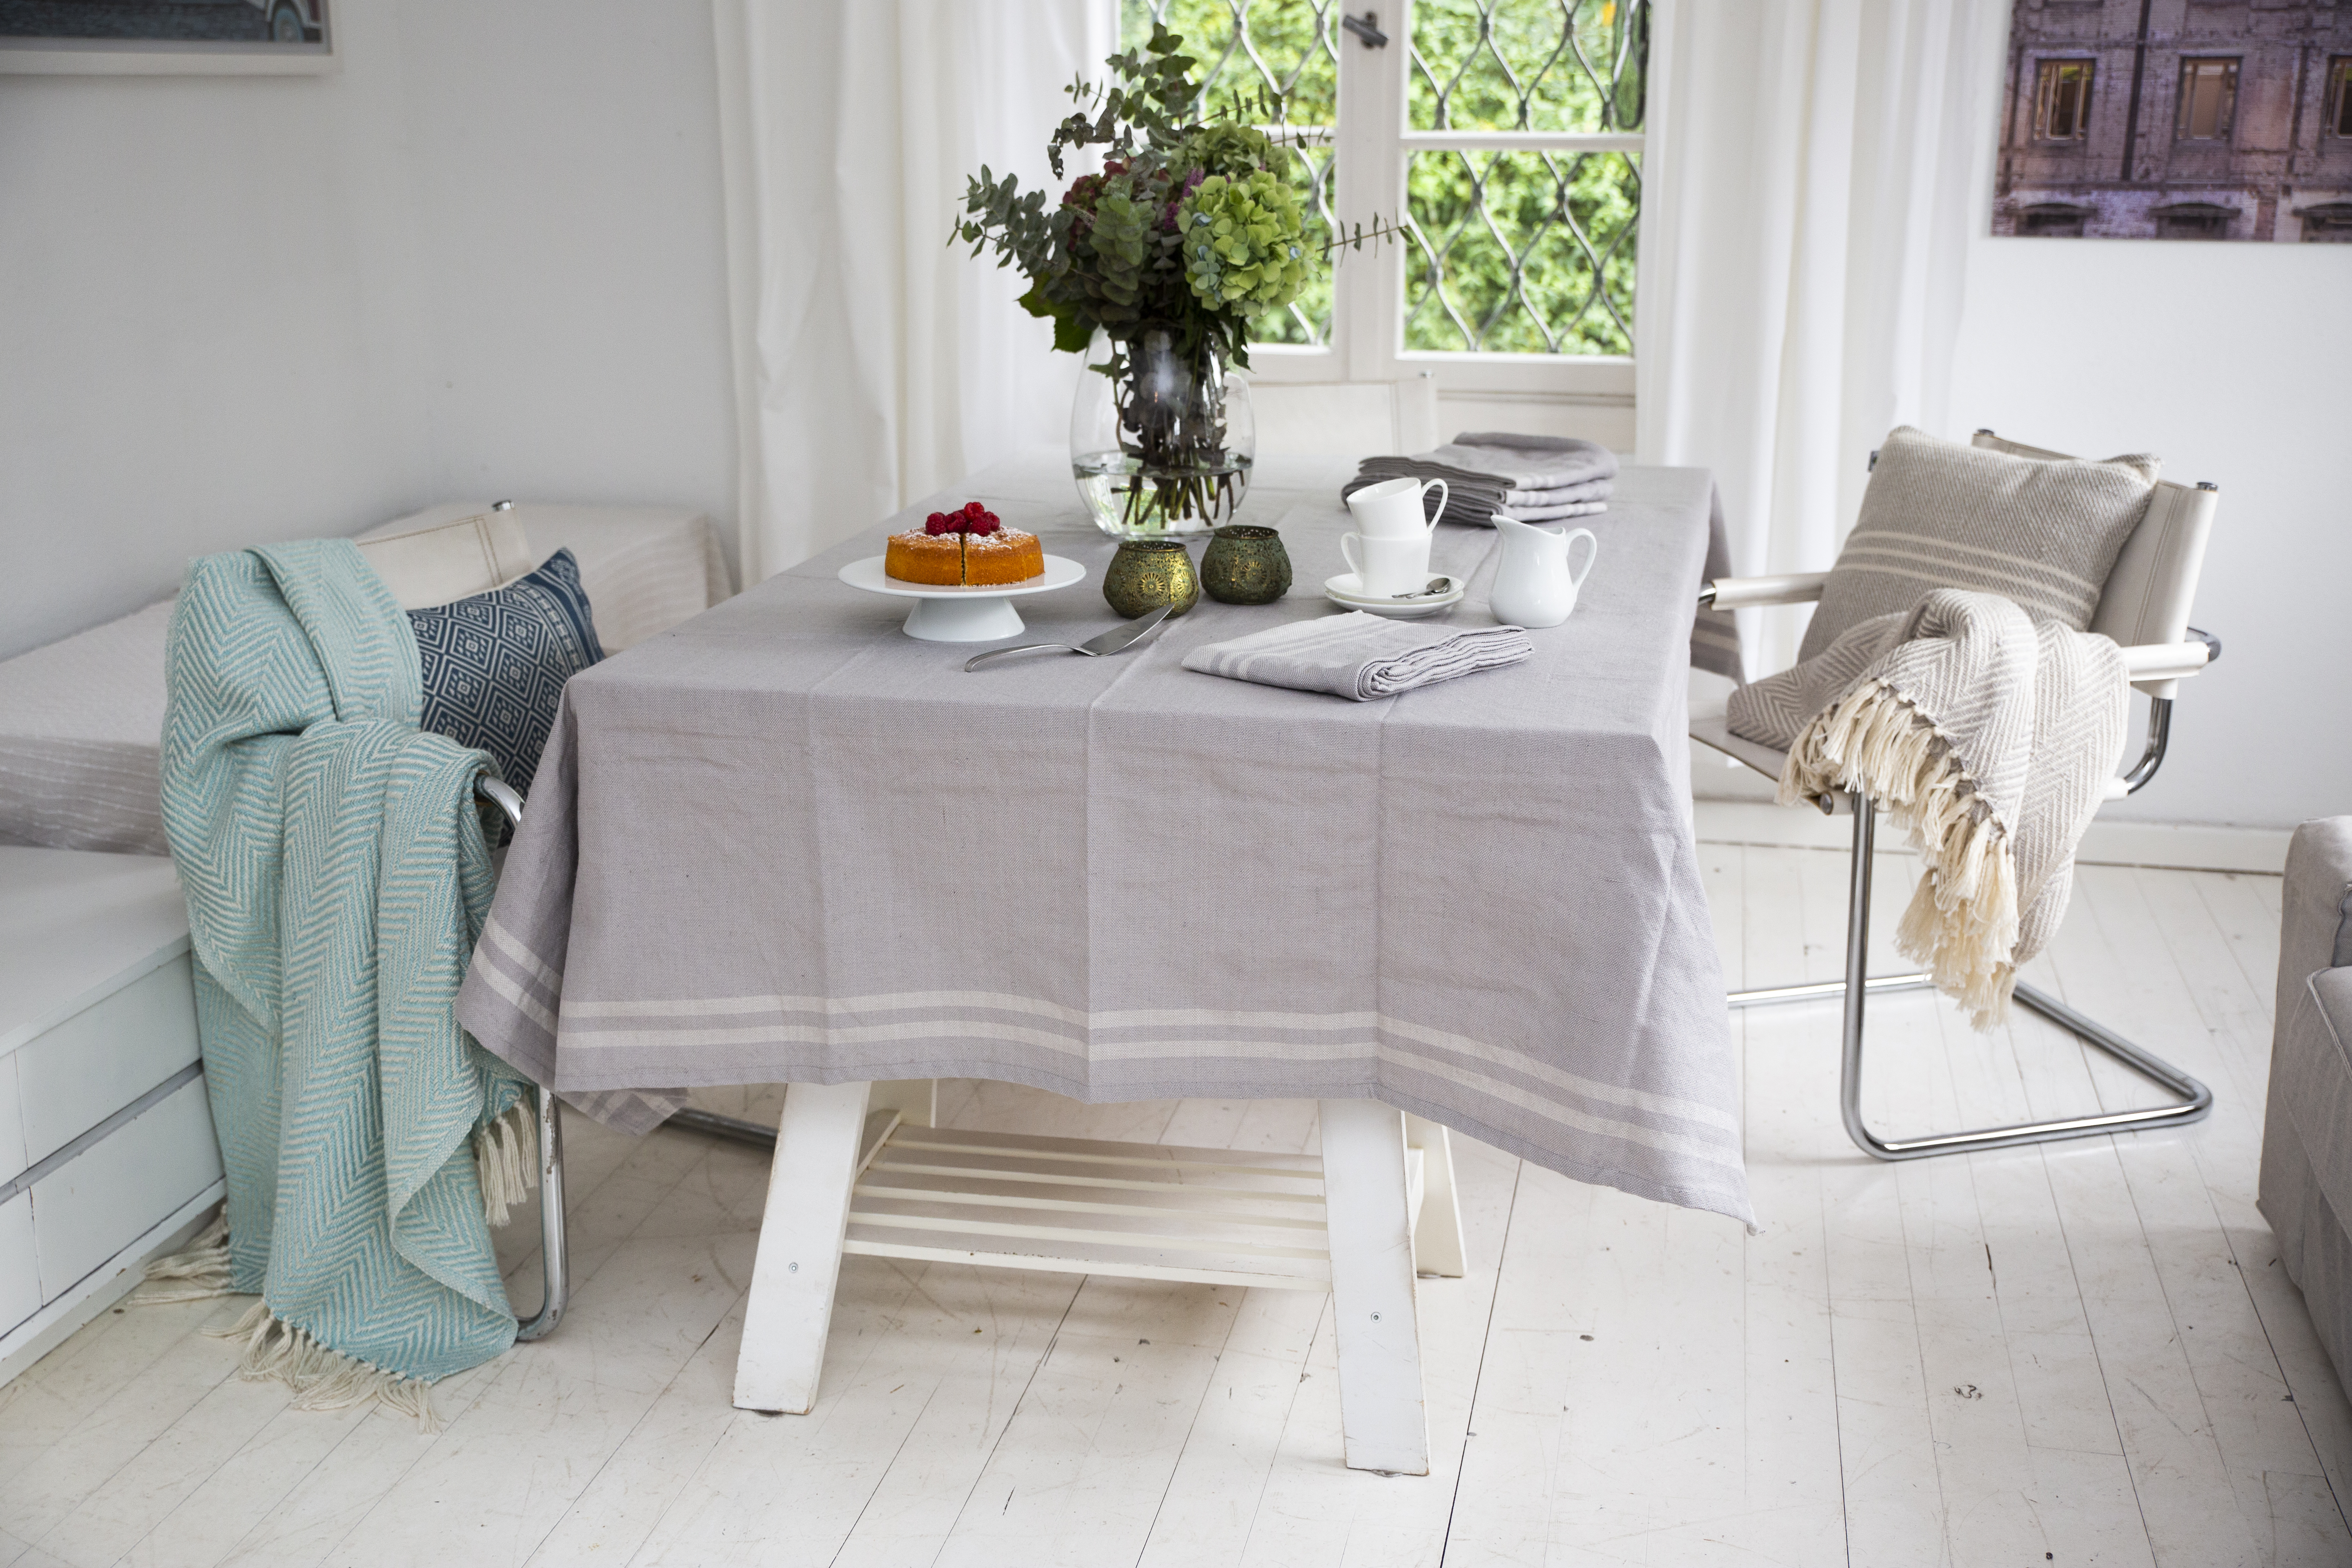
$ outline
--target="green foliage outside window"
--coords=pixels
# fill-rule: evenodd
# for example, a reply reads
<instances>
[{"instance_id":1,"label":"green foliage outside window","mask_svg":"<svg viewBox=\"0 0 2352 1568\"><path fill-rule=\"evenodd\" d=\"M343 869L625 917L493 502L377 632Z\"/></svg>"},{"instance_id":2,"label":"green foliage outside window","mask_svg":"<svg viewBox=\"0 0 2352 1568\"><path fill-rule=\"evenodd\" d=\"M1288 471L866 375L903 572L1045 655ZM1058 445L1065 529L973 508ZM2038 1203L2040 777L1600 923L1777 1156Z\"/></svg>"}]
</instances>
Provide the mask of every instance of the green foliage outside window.
<instances>
[{"instance_id":1,"label":"green foliage outside window","mask_svg":"<svg viewBox=\"0 0 2352 1568\"><path fill-rule=\"evenodd\" d=\"M1406 241L1405 349L1597 355L1631 353L1640 174L1638 153L1422 152L1411 156L1407 174L1408 209L1416 232ZM1642 123L1648 6L1641 0L1415 0L1409 79L1409 122L1416 129L1638 132ZM1145 37L1155 16L1186 38L1213 102L1265 88L1288 95L1283 120L1291 127L1329 127L1336 120L1337 51L1361 47L1339 28L1342 0L1122 0L1123 29ZM1332 302L1328 276L1286 311L1259 318L1259 342L1328 342ZM1318 239L1332 199L1332 150L1310 142L1291 148L1286 172Z\"/></svg>"}]
</instances>

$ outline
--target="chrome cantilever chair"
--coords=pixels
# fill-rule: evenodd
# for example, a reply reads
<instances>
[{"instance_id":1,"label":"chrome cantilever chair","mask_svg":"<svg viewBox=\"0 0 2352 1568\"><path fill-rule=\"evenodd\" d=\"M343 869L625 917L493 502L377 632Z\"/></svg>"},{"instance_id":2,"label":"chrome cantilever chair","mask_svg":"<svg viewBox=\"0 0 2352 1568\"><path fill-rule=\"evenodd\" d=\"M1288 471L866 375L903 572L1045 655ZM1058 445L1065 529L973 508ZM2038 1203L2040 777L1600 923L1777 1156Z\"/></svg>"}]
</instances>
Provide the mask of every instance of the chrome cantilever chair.
<instances>
[{"instance_id":1,"label":"chrome cantilever chair","mask_svg":"<svg viewBox=\"0 0 2352 1568\"><path fill-rule=\"evenodd\" d=\"M551 1087L536 1089L536 1103L543 1268L543 1297L540 1311L518 1324L517 1342L530 1342L545 1337L559 1324L568 1306L569 1275L561 1123L558 1099ZM520 827L524 802L519 794L505 783L481 775L476 781L476 795L496 806L515 830Z\"/></svg>"},{"instance_id":2,"label":"chrome cantilever chair","mask_svg":"<svg viewBox=\"0 0 2352 1568\"><path fill-rule=\"evenodd\" d=\"M2209 1113L2212 1094L2200 1081L2022 980L2013 991L2018 1003L2062 1026L2179 1098L2168 1105L1895 1139L1881 1138L1865 1124L1861 1112L1865 1004L1870 994L1927 987L1927 973L1870 977L1866 968L1875 810L1859 793L1843 792L1815 802L1824 813L1849 812L1853 817L1847 948L1843 980L1735 992L1727 1001L1737 1007L1841 996L1843 1002L1841 1103L1844 1129L1864 1152L1889 1161L2190 1123ZM2180 683L2220 656L2219 640L2187 625L2218 500L2215 485L2157 484L2146 516L2124 545L2102 591L2089 629L2119 644L2135 688L2151 699L2145 747L2134 767L2108 783L2106 800L2135 793L2154 778L2167 753L2171 707ZM1821 597L1828 573L1812 573L1712 581L1701 589L1699 605L1723 610L1815 602ZM1730 734L1720 705L1692 712L1691 737L1777 780L1787 753ZM2067 455L2024 446L1979 429L1973 445L2032 459L2064 460Z\"/></svg>"}]
</instances>

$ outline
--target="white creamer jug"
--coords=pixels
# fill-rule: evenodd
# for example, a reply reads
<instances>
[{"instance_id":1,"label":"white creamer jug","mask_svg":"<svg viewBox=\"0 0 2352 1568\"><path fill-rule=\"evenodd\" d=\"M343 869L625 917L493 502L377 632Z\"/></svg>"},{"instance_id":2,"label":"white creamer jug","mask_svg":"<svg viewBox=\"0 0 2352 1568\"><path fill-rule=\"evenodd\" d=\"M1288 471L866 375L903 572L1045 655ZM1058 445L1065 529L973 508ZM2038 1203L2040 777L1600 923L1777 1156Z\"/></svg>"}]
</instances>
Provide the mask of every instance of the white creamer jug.
<instances>
[{"instance_id":1,"label":"white creamer jug","mask_svg":"<svg viewBox=\"0 0 2352 1568\"><path fill-rule=\"evenodd\" d=\"M1555 626L1567 621L1575 607L1581 584L1597 559L1598 541L1588 528L1564 531L1522 523L1497 513L1492 522L1501 538L1502 548L1490 591L1490 610L1498 621L1533 628ZM1582 571L1572 575L1569 564L1571 543L1580 537L1590 546Z\"/></svg>"}]
</instances>

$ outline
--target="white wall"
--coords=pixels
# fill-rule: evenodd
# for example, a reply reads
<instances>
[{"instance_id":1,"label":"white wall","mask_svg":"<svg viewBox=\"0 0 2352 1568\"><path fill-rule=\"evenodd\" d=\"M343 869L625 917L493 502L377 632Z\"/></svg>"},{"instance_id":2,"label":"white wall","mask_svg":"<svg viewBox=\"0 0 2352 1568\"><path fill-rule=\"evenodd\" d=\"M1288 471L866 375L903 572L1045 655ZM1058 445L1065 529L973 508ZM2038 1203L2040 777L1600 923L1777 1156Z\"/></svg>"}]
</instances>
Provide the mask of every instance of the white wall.
<instances>
[{"instance_id":1,"label":"white wall","mask_svg":"<svg viewBox=\"0 0 2352 1568\"><path fill-rule=\"evenodd\" d=\"M409 163L416 197L432 374L426 386L436 500L512 494L543 500L688 504L710 513L731 542L735 510L735 438L712 16L708 5L615 0L398 0L407 87Z\"/></svg>"},{"instance_id":2,"label":"white wall","mask_svg":"<svg viewBox=\"0 0 2352 1568\"><path fill-rule=\"evenodd\" d=\"M711 27L708 7L600 0L406 1L340 9L341 70L316 78L0 78L0 657L50 640L169 593L189 556L275 538L348 532L443 499L488 496L682 502L707 510L732 532L734 466Z\"/></svg>"},{"instance_id":3,"label":"white wall","mask_svg":"<svg viewBox=\"0 0 2352 1568\"><path fill-rule=\"evenodd\" d=\"M426 498L428 461L411 235L398 131L403 114L398 44L369 7L352 7L349 70L325 78L0 78L0 656L38 644L152 601L175 585L186 556L266 539L351 531Z\"/></svg>"},{"instance_id":4,"label":"white wall","mask_svg":"<svg viewBox=\"0 0 2352 1568\"><path fill-rule=\"evenodd\" d=\"M2317 245L1978 237L1969 256L1968 303L1950 406L1958 437L1980 426L2035 444L2092 456L2148 450L2163 457L2168 478L2216 482L2222 497L2193 621L2224 640L2223 660L2184 686L2174 713L2173 749L2159 777L2138 795L2103 809L2102 817L2272 826L2352 810L2352 688L2347 688L2344 596L2352 575L2352 247Z\"/></svg>"}]
</instances>

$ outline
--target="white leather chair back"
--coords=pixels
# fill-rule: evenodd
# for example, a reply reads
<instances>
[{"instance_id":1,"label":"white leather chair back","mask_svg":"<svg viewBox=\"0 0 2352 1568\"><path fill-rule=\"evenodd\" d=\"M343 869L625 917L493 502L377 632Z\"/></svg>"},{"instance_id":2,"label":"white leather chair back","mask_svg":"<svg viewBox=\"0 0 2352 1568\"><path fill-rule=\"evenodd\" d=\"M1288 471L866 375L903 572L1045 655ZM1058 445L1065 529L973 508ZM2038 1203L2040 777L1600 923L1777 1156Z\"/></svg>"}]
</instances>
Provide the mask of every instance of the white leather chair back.
<instances>
[{"instance_id":1,"label":"white leather chair back","mask_svg":"<svg viewBox=\"0 0 2352 1568\"><path fill-rule=\"evenodd\" d=\"M2162 480L2155 487L2147 515L2124 545L2104 587L2089 628L2126 647L2183 642L2218 501L2218 491ZM1972 439L1979 447L2041 460L2071 460L2069 455L2007 440L1982 429ZM2148 695L2169 699L2176 694L2178 680L2153 680L2134 684Z\"/></svg>"}]
</instances>

